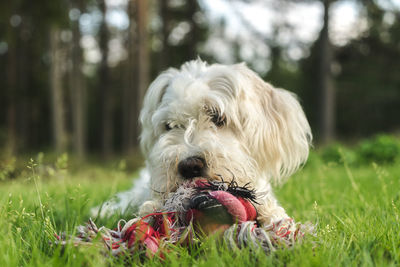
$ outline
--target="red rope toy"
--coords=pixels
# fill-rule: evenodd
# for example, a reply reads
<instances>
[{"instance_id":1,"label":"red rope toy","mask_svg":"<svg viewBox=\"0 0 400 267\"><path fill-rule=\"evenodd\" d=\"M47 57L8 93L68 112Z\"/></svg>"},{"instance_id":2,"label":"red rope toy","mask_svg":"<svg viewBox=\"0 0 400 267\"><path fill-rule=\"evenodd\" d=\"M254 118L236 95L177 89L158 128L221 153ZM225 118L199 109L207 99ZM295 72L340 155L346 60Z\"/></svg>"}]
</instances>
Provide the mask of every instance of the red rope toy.
<instances>
[{"instance_id":1,"label":"red rope toy","mask_svg":"<svg viewBox=\"0 0 400 267\"><path fill-rule=\"evenodd\" d=\"M157 254L162 257L164 249L168 244L188 245L197 242L199 236L205 236L216 233L222 235L226 243L233 248L250 247L256 249L261 248L267 253L283 245L289 247L302 238L306 232L313 233L313 226L296 223L291 219L280 220L266 227L259 227L256 221L257 213L253 203L257 203L255 192L246 185L240 188L235 182L210 182L204 179L199 179L184 184L172 193L166 201L162 211L156 211L141 218L135 218L127 222L122 226L123 221L119 222L117 228L113 230L104 227L98 228L91 219L86 225L77 227L77 236L68 240L77 245L90 243L100 234L106 248L114 255L129 253L143 253L149 257ZM64 244L69 241L57 235L58 243Z\"/></svg>"}]
</instances>

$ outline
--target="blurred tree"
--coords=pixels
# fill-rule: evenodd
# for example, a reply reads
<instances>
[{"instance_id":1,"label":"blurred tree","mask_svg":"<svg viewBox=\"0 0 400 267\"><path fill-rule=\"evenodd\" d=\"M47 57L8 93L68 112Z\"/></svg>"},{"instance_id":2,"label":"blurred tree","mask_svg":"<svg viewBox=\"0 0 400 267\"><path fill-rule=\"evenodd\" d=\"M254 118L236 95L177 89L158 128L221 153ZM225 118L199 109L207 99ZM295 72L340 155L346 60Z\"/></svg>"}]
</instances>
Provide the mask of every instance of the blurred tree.
<instances>
[{"instance_id":1,"label":"blurred tree","mask_svg":"<svg viewBox=\"0 0 400 267\"><path fill-rule=\"evenodd\" d=\"M338 89L338 126L342 134L346 136L351 135L355 136L370 135L377 132L390 131L399 131L400 127L400 62L397 58L400 58L400 7L387 8L374 1L362 2L364 17L369 27L357 38L338 48L336 52L336 59L339 69L336 81Z\"/></svg>"},{"instance_id":2,"label":"blurred tree","mask_svg":"<svg viewBox=\"0 0 400 267\"><path fill-rule=\"evenodd\" d=\"M140 111L142 107L142 102L146 91L149 84L149 71L150 65L149 58L148 35L148 1L140 0L136 0L136 6L137 12L136 21L138 38L136 63L137 69L136 75L137 85L135 99L135 111L134 115L136 124L135 125L135 144L139 144L138 143L140 132L140 128L138 119Z\"/></svg>"},{"instance_id":3,"label":"blurred tree","mask_svg":"<svg viewBox=\"0 0 400 267\"><path fill-rule=\"evenodd\" d=\"M152 74L155 75L161 71L169 67L179 67L184 62L195 59L199 56L207 58L207 55L202 55L200 47L206 42L209 35L209 29L205 17L204 12L201 8L198 1L185 0L181 1L173 1L165 0L158 3L158 14L162 22L159 31L156 33L157 37L161 43L161 48L159 52L154 55L157 59L158 65L154 66Z\"/></svg>"},{"instance_id":4,"label":"blurred tree","mask_svg":"<svg viewBox=\"0 0 400 267\"><path fill-rule=\"evenodd\" d=\"M102 20L99 33L99 46L101 54L101 60L98 73L98 86L101 96L102 132L102 153L104 158L108 157L112 154L113 150L113 106L113 96L110 85L109 80L110 80L109 76L108 57L109 53L108 48L109 34L106 21L107 7L105 0L100 0L99 5L102 15Z\"/></svg>"},{"instance_id":5,"label":"blurred tree","mask_svg":"<svg viewBox=\"0 0 400 267\"><path fill-rule=\"evenodd\" d=\"M302 0L299 2L320 2L323 8L323 13L322 26L316 41L310 46L310 56L304 59L300 60L298 70L292 75L297 76L296 80L298 89L297 93L302 101L303 106L313 130L314 136L318 143L324 144L329 143L336 137L336 116L337 108L335 99L336 95L332 71L332 66L334 63L333 46L330 37L330 11L332 4L338 0Z\"/></svg>"},{"instance_id":6,"label":"blurred tree","mask_svg":"<svg viewBox=\"0 0 400 267\"><path fill-rule=\"evenodd\" d=\"M213 27L212 40L220 38L226 42L228 60L237 61L244 60L246 49L257 47L257 43L265 43L270 49L270 59L265 61L265 69L271 68L264 78L272 83L294 91L299 94L312 125L320 139L326 141L337 135L342 136L371 134L377 131L394 131L400 129L400 90L399 59L400 53L400 17L398 8L388 8L391 1L356 1L363 13L360 23L365 21L363 31L359 36L340 46L332 47L329 38L329 9L337 0L293 0L269 2L256 1L269 7L277 14L283 15L273 22L274 33L266 37L242 16L241 7L255 1L234 0L237 9L234 15L244 23L245 28L255 41L252 45L244 47L241 39L234 40L226 36L226 25L209 25L200 1L178 0L152 1L128 0L129 30L104 21L107 8L115 8L115 2L103 0L68 0L35 2L26 0L18 0L10 2L0 2L0 143L11 152L22 152L46 148L50 145L53 136L55 147L61 151L69 149L81 156L100 148L104 157L118 151L116 145L120 145L125 152L134 152L138 142L139 128L137 118L150 77L154 77L167 67L178 67L184 62L199 56L211 62L215 61L212 55L205 55L202 49L210 37L209 27ZM309 57L299 62L287 56L291 44L279 41L283 32L290 33L291 29L285 22L285 2L319 2L325 9L324 23L317 40L311 45ZM253 68L262 63L256 51L251 51L249 65ZM125 50L118 47L119 43L126 41L127 60L123 59ZM120 77L126 74L126 80Z\"/></svg>"},{"instance_id":7,"label":"blurred tree","mask_svg":"<svg viewBox=\"0 0 400 267\"><path fill-rule=\"evenodd\" d=\"M149 69L150 65L149 58L147 24L148 26L148 5L147 1L139 0L130 0L128 3L128 11L130 22L128 38L128 59L127 84L123 96L123 103L124 107L123 120L123 148L126 153L131 153L137 148L140 130L138 119L140 110L142 105L142 100L148 85L149 77Z\"/></svg>"},{"instance_id":8,"label":"blurred tree","mask_svg":"<svg viewBox=\"0 0 400 267\"><path fill-rule=\"evenodd\" d=\"M332 70L331 68L333 63L332 59L332 46L329 35L330 17L330 7L333 0L323 0L323 11L324 9L323 25L317 42L318 52L317 56L318 60L317 68L317 85L319 93L319 112L320 116L319 121L319 126L320 142L327 143L333 141L335 133L335 114L336 110L335 101L335 92L332 77Z\"/></svg>"},{"instance_id":9,"label":"blurred tree","mask_svg":"<svg viewBox=\"0 0 400 267\"><path fill-rule=\"evenodd\" d=\"M171 22L170 24L171 18L170 9L168 5L169 1L165 0L166 1L160 1L159 6L160 11L159 11L162 23L161 26L161 38L162 48L160 52L159 59L159 70L163 70L168 68L168 62L169 48L168 39L171 29Z\"/></svg>"},{"instance_id":10,"label":"blurred tree","mask_svg":"<svg viewBox=\"0 0 400 267\"><path fill-rule=\"evenodd\" d=\"M334 58L333 51L333 46L330 37L330 11L332 4L339 0L300 0L292 2L321 2L323 9L323 15L322 26L318 37L310 49L311 55L303 62L307 62L301 65L300 69L299 80L303 79L303 88L300 88L298 94L304 102L304 107L309 119L311 125L314 130L315 139L320 143L324 144L332 142L335 137L336 127L336 115L337 109L335 100L336 96L332 73L332 67Z\"/></svg>"},{"instance_id":11,"label":"blurred tree","mask_svg":"<svg viewBox=\"0 0 400 267\"><path fill-rule=\"evenodd\" d=\"M6 149L8 153L14 154L17 149L17 144L16 142L18 138L17 133L16 117L17 115L16 107L17 75L17 61L16 56L17 52L16 45L17 40L16 31L13 27L9 21L7 24L7 41L8 45L7 62L7 97L8 103L6 112L7 116L7 147Z\"/></svg>"},{"instance_id":12,"label":"blurred tree","mask_svg":"<svg viewBox=\"0 0 400 267\"><path fill-rule=\"evenodd\" d=\"M51 29L50 36L51 68L50 71L50 85L51 89L52 109L52 120L53 136L54 146L57 152L62 152L66 151L67 147L67 140L66 123L64 102L65 98L64 88L63 82L64 72L62 68L63 64L66 60L65 50L62 49L62 43L60 39L61 32L58 26L54 25Z\"/></svg>"},{"instance_id":13,"label":"blurred tree","mask_svg":"<svg viewBox=\"0 0 400 267\"><path fill-rule=\"evenodd\" d=\"M79 14L75 20L71 21L72 35L72 40L71 55L72 65L69 82L71 94L71 102L73 138L73 149L77 156L83 158L86 153L86 96L86 92L82 70L83 64L83 60L82 49L80 45L81 35L79 22L80 14L84 13L85 4L84 0L71 0L71 10L76 13Z\"/></svg>"},{"instance_id":14,"label":"blurred tree","mask_svg":"<svg viewBox=\"0 0 400 267\"><path fill-rule=\"evenodd\" d=\"M131 104L134 98L135 82L135 76L134 74L136 70L135 61L136 37L135 4L134 0L130 0L128 3L128 10L129 24L127 42L126 44L128 57L127 59L126 76L126 84L124 87L122 98L123 110L122 116L123 120L122 127L122 148L125 153L131 152L134 146L135 142L134 131L135 123L133 115L135 106Z\"/></svg>"},{"instance_id":15,"label":"blurred tree","mask_svg":"<svg viewBox=\"0 0 400 267\"><path fill-rule=\"evenodd\" d=\"M64 3L44 2L39 6L30 1L19 0L0 3L0 42L3 47L3 56L5 60L1 59L0 64L6 75L0 82L0 86L5 89L5 99L4 108L0 108L2 114L5 114L7 118L6 127L8 135L6 143L10 150L17 151L21 149L25 151L45 144L50 138L51 128L49 124L51 114L48 109L47 95L49 95L48 62L49 42L50 26L56 22L62 23L65 17L60 10L64 8ZM43 13L48 15L42 17Z\"/></svg>"},{"instance_id":16,"label":"blurred tree","mask_svg":"<svg viewBox=\"0 0 400 267\"><path fill-rule=\"evenodd\" d=\"M382 131L398 131L400 124L398 118L400 111L400 76L398 70L400 66L396 60L400 55L400 49L398 45L400 41L399 7L387 10L377 2L371 1L360 1L358 6L362 15L362 20L367 22L367 28L357 38L350 40L343 46L333 47L332 63L335 67L335 105L336 124L337 133L342 137L358 137ZM314 69L319 63L318 58L321 41L320 37L311 48L311 55L301 63L301 75L303 82L301 96L304 100L306 112L313 126L317 125L320 114L316 108L321 103L317 97L318 88L315 74L321 75Z\"/></svg>"},{"instance_id":17,"label":"blurred tree","mask_svg":"<svg viewBox=\"0 0 400 267\"><path fill-rule=\"evenodd\" d=\"M0 86L7 89L0 92L0 110L2 115L0 119L0 140L7 143L10 150L17 151L22 145L24 151L47 146L52 135L54 140L54 147L61 151L71 148L78 155L82 157L86 154L87 124L87 110L101 109L100 116L92 116L93 120L89 122L90 131L95 134L90 141L91 148L101 147L105 155L111 153L114 147L113 136L121 133L117 126L122 128L124 151L131 151L137 146L139 131L137 119L141 105L142 98L148 85L150 64L149 53L153 46L148 41L149 17L156 16L152 8L160 3L137 0L129 0L129 10L130 24L129 29L128 62L119 62L111 71L106 59L110 58L108 49L110 34L104 21L100 25L99 32L94 21L97 11L106 12L105 1L79 0L44 1L38 4L25 0L18 0L11 3L0 3L0 20L6 22L0 24L0 67L1 73ZM168 1L168 9L172 15L179 14L171 20L170 27L165 35L165 47L170 46L173 56L165 52L166 66L177 65L196 56L197 44L205 41L206 37L200 29L205 23L199 21L201 11L197 2L183 1L183 6L178 2ZM81 45L83 27L89 36L98 37L98 50L101 55L100 65L84 62L83 51ZM113 84L120 79L121 69L129 73L129 82L123 94L121 110L115 109L113 102L119 92L110 88L111 79ZM175 29L181 29L183 24L183 29L190 29L189 33L178 36ZM118 112L122 113L122 122L115 122L113 118L119 119ZM159 65L155 64L152 73L159 72ZM158 57L158 52L152 52L153 57ZM117 29L121 38L123 29ZM90 48L93 55L97 48ZM81 72L85 64L85 73ZM88 27L88 17L91 21ZM82 44L86 45L88 38Z\"/></svg>"}]
</instances>

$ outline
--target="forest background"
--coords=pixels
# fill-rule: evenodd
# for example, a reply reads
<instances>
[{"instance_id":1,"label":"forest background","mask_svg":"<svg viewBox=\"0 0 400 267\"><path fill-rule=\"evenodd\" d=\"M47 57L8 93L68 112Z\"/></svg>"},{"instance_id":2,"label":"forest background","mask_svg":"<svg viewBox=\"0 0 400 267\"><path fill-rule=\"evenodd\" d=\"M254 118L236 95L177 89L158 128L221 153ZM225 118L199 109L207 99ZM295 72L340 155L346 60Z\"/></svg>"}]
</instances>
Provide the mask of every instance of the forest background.
<instances>
[{"instance_id":1,"label":"forest background","mask_svg":"<svg viewBox=\"0 0 400 267\"><path fill-rule=\"evenodd\" d=\"M317 145L340 140L348 143L379 133L398 133L400 128L400 3L395 0L364 1L350 0L325 1L311 0L292 1L210 0L193 1L189 0L150 1L128 0L70 0L46 1L14 0L0 3L0 144L2 154L8 156L43 151L68 152L82 159L92 154L106 159L118 155L137 155L139 127L137 120L143 96L150 82L163 70L169 67L179 67L183 62L199 57L211 63L231 64L244 61L268 82L297 93L311 124Z\"/></svg>"}]
</instances>

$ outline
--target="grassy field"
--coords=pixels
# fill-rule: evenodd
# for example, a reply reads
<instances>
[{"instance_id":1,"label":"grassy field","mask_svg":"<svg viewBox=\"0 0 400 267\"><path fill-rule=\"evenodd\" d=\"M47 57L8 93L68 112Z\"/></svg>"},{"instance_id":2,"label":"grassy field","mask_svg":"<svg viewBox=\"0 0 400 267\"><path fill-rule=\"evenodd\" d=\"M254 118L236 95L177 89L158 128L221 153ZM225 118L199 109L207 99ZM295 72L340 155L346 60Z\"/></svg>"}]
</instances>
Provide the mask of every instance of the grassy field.
<instances>
[{"instance_id":1,"label":"grassy field","mask_svg":"<svg viewBox=\"0 0 400 267\"><path fill-rule=\"evenodd\" d=\"M281 187L275 188L278 198L289 214L297 221L305 222L309 221L316 224L316 237L309 236L302 244L296 246L292 249L280 250L268 256L260 251L252 252L245 250L234 252L212 239L206 240L197 248L191 251L181 247L172 248L163 261L155 258L140 262L139 257L120 260L104 257L96 247L78 247L68 246L64 249L50 246L49 241L54 239L54 233L66 232L72 234L76 225L83 224L89 217L90 208L101 203L117 192L129 188L135 173L129 173L117 164L113 167L100 167L90 166L76 170L72 170L60 163L50 166L28 161L26 169L16 179L0 181L0 266L76 266L131 265L142 264L160 266L254 266L276 265L281 266L400 266L400 166L368 164L350 167L342 163L322 163L315 155L311 162ZM129 218L129 214L117 215L111 218L96 220L97 225L115 226L121 217Z\"/></svg>"}]
</instances>

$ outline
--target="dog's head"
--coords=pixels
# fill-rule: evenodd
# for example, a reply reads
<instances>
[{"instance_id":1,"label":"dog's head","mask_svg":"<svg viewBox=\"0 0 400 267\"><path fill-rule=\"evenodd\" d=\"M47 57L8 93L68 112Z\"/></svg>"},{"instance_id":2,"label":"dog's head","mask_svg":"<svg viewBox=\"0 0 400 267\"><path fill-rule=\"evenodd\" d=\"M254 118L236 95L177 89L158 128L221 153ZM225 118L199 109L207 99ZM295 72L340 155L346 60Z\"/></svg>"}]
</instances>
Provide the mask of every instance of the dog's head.
<instances>
[{"instance_id":1,"label":"dog's head","mask_svg":"<svg viewBox=\"0 0 400 267\"><path fill-rule=\"evenodd\" d=\"M236 180L239 184L270 178L278 180L295 172L307 158L311 139L311 130L300 105L293 94L282 89L275 88L261 79L244 64L230 65L208 65L200 60L185 63L180 70L170 69L160 74L151 85L145 97L140 119L142 125L141 146L152 176L152 188L157 192L169 192L185 180L200 176L215 179Z\"/></svg>"}]
</instances>

